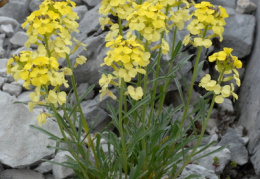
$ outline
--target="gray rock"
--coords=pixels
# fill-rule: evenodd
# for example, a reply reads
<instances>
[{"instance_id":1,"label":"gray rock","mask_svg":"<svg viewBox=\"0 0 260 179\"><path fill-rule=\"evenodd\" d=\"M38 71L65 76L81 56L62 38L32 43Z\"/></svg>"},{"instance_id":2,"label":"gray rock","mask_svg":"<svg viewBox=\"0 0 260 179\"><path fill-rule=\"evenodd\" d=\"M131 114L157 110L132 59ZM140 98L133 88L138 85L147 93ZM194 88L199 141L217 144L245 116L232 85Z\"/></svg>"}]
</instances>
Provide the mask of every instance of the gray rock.
<instances>
[{"instance_id":1,"label":"gray rock","mask_svg":"<svg viewBox=\"0 0 260 179\"><path fill-rule=\"evenodd\" d=\"M97 6L99 4L101 4L99 3L103 0L81 0L84 2L89 6L94 7L92 6Z\"/></svg>"},{"instance_id":2,"label":"gray rock","mask_svg":"<svg viewBox=\"0 0 260 179\"><path fill-rule=\"evenodd\" d=\"M4 46L5 34L0 34L0 58L3 58L5 54Z\"/></svg>"},{"instance_id":3,"label":"gray rock","mask_svg":"<svg viewBox=\"0 0 260 179\"><path fill-rule=\"evenodd\" d=\"M239 95L240 98L238 102L239 109L241 114L239 120L239 125L247 128L249 136L249 140L248 147L249 154L253 155L251 160L254 165L255 170L257 175L260 175L260 130L260 100L259 96L260 92L260 70L259 72L260 64L259 60L260 52L259 50L260 46L260 34L256 33L254 48L250 57L248 60L247 69L245 73L245 76L242 83ZM260 30L260 3L258 3L258 7L256 16L257 18L257 29Z\"/></svg>"},{"instance_id":4,"label":"gray rock","mask_svg":"<svg viewBox=\"0 0 260 179\"><path fill-rule=\"evenodd\" d=\"M45 174L45 179L55 179L53 175L51 174L47 174L46 176Z\"/></svg>"},{"instance_id":5,"label":"gray rock","mask_svg":"<svg viewBox=\"0 0 260 179\"><path fill-rule=\"evenodd\" d=\"M251 15L244 14L240 14L236 13L234 9L226 8L228 15L229 13L229 18L227 18L226 23L225 30L223 34L224 39L222 43L222 47L230 47L234 49L233 53L232 54L241 58L245 57L247 55L251 52L251 50L253 43L254 38L255 20L255 16Z\"/></svg>"},{"instance_id":6,"label":"gray rock","mask_svg":"<svg viewBox=\"0 0 260 179\"><path fill-rule=\"evenodd\" d=\"M227 7L235 9L236 1L237 0L205 0L211 3L212 4L216 5L220 5L224 7ZM202 2L204 0L198 0L198 2Z\"/></svg>"},{"instance_id":7,"label":"gray rock","mask_svg":"<svg viewBox=\"0 0 260 179\"><path fill-rule=\"evenodd\" d=\"M29 94L33 91L24 91L26 92L22 92L17 98L17 101L24 102L29 102L30 100Z\"/></svg>"},{"instance_id":8,"label":"gray rock","mask_svg":"<svg viewBox=\"0 0 260 179\"><path fill-rule=\"evenodd\" d=\"M80 6L75 6L77 7L73 8L73 11L77 13L79 17L78 21L80 22L83 18L86 13L87 11L88 13L88 10L86 6L82 5Z\"/></svg>"},{"instance_id":9,"label":"gray rock","mask_svg":"<svg viewBox=\"0 0 260 179\"><path fill-rule=\"evenodd\" d=\"M0 69L6 68L6 67L8 60L7 58L3 58L1 59L0 60Z\"/></svg>"},{"instance_id":10,"label":"gray rock","mask_svg":"<svg viewBox=\"0 0 260 179\"><path fill-rule=\"evenodd\" d=\"M99 6L96 6L96 7L85 13L85 14L82 20L80 21L78 29L80 32L75 34L74 32L74 36L79 40L82 40L86 38L90 33L92 34L97 31L100 27L100 26L98 18L102 16L98 13Z\"/></svg>"},{"instance_id":11,"label":"gray rock","mask_svg":"<svg viewBox=\"0 0 260 179\"><path fill-rule=\"evenodd\" d=\"M8 94L0 91L0 142L0 163L4 164L14 168L18 168L28 166L40 160L45 157L49 156L54 153L54 149L50 149L45 146L55 146L55 141L50 140L48 136L36 130L29 127L29 125L33 125L38 126L36 118L40 111L29 112L26 106L22 104L13 104L17 100ZM43 125L43 129L44 129L59 137L61 136L57 125L53 120L47 120L46 124Z\"/></svg>"},{"instance_id":12,"label":"gray rock","mask_svg":"<svg viewBox=\"0 0 260 179\"><path fill-rule=\"evenodd\" d=\"M71 56L72 62L73 63L75 63L75 60L79 54L87 57L87 59L88 59L86 63L82 65L79 65L74 71L74 73L77 83L83 83L94 84L98 85L98 82L101 77L101 73L99 73L100 70L111 71L111 69L110 68L106 66L100 67L101 64L104 63L104 58L106 55L107 50L108 52L108 48L105 47L105 36L104 34L99 36L93 37L92 36L83 41L83 43L87 44L87 50L82 50L84 49L80 48Z\"/></svg>"},{"instance_id":13,"label":"gray rock","mask_svg":"<svg viewBox=\"0 0 260 179\"><path fill-rule=\"evenodd\" d=\"M0 16L0 24L5 25L11 24L13 28L14 29L18 28L20 26L20 22L19 24L16 19L4 16Z\"/></svg>"},{"instance_id":14,"label":"gray rock","mask_svg":"<svg viewBox=\"0 0 260 179\"><path fill-rule=\"evenodd\" d=\"M6 81L6 78L0 77L0 88L2 89L3 86Z\"/></svg>"},{"instance_id":15,"label":"gray rock","mask_svg":"<svg viewBox=\"0 0 260 179\"><path fill-rule=\"evenodd\" d=\"M207 156L198 160L197 160L193 162L197 162L200 166L207 168L207 169L215 171L216 174L221 174L225 167L230 161L231 157L229 149L226 148L218 152ZM219 148L221 146L212 146L214 147L210 147L204 151L194 157L193 159L197 158L213 151ZM214 161L214 157L217 157L219 160L219 165L220 166L216 167L213 165Z\"/></svg>"},{"instance_id":16,"label":"gray rock","mask_svg":"<svg viewBox=\"0 0 260 179\"><path fill-rule=\"evenodd\" d=\"M49 162L42 162L38 167L34 169L36 171L43 174L46 173L47 173L51 172L53 168L53 164L52 164Z\"/></svg>"},{"instance_id":17,"label":"gray rock","mask_svg":"<svg viewBox=\"0 0 260 179\"><path fill-rule=\"evenodd\" d=\"M234 113L234 108L232 102L229 98L225 98L223 103L222 103L218 105L221 112L225 112L225 111L230 113Z\"/></svg>"},{"instance_id":18,"label":"gray rock","mask_svg":"<svg viewBox=\"0 0 260 179\"><path fill-rule=\"evenodd\" d=\"M43 175L40 173L36 172L32 170L24 169L7 169L9 170L5 170L1 172L0 173L0 178L3 179L44 179Z\"/></svg>"},{"instance_id":19,"label":"gray rock","mask_svg":"<svg viewBox=\"0 0 260 179\"><path fill-rule=\"evenodd\" d=\"M17 32L16 32L12 38L10 40L11 43L16 46L22 46L20 47L24 46L25 43L28 39L28 35L23 31L19 31Z\"/></svg>"},{"instance_id":20,"label":"gray rock","mask_svg":"<svg viewBox=\"0 0 260 179\"><path fill-rule=\"evenodd\" d=\"M17 97L21 92L22 91L22 87L19 85L12 84L6 83L4 83L3 87L3 91L11 95L12 97L13 95Z\"/></svg>"},{"instance_id":21,"label":"gray rock","mask_svg":"<svg viewBox=\"0 0 260 179\"><path fill-rule=\"evenodd\" d=\"M260 175L260 151L259 153L260 148L260 144L259 143L256 147L256 153L255 151L254 155L252 155L251 159L250 159L254 167L255 173L258 175Z\"/></svg>"},{"instance_id":22,"label":"gray rock","mask_svg":"<svg viewBox=\"0 0 260 179\"><path fill-rule=\"evenodd\" d=\"M30 14L29 8L29 4L31 0L22 0L24 1L18 0L13 0L6 3L2 8L1 6L0 16L5 16L10 17L16 19L19 23L23 23L28 15Z\"/></svg>"},{"instance_id":23,"label":"gray rock","mask_svg":"<svg viewBox=\"0 0 260 179\"><path fill-rule=\"evenodd\" d=\"M80 99L90 86L89 85L88 83L81 83L77 88L77 90L79 98ZM92 90L93 91L89 91L91 92L87 94L83 100L84 102L84 100L88 100L92 98L93 98L94 94L94 91ZM76 98L74 92L71 97L70 103L75 104L76 104Z\"/></svg>"},{"instance_id":24,"label":"gray rock","mask_svg":"<svg viewBox=\"0 0 260 179\"><path fill-rule=\"evenodd\" d=\"M29 8L32 12L39 9L39 5L44 1L42 0L31 0L30 5L29 3Z\"/></svg>"},{"instance_id":25,"label":"gray rock","mask_svg":"<svg viewBox=\"0 0 260 179\"><path fill-rule=\"evenodd\" d=\"M244 147L244 142L241 137L239 137L234 129L228 128L227 132L222 138L218 145L223 146L227 146L231 153L231 161L233 161L240 165L243 165L247 163L248 161L248 152L245 146Z\"/></svg>"},{"instance_id":26,"label":"gray rock","mask_svg":"<svg viewBox=\"0 0 260 179\"><path fill-rule=\"evenodd\" d=\"M256 4L254 3L250 0L238 0L237 3L236 12L240 13L243 14L241 13L249 14L255 11L257 8Z\"/></svg>"},{"instance_id":27,"label":"gray rock","mask_svg":"<svg viewBox=\"0 0 260 179\"><path fill-rule=\"evenodd\" d=\"M7 37L11 37L14 33L14 30L12 25L10 24L4 24L0 25L0 32L6 34Z\"/></svg>"},{"instance_id":28,"label":"gray rock","mask_svg":"<svg viewBox=\"0 0 260 179\"><path fill-rule=\"evenodd\" d=\"M58 165L53 165L53 174L55 179L63 179L67 177L75 175L75 173L72 169L68 168ZM66 162L68 159L67 155L68 156L72 157L72 156L69 152L65 151L60 151L62 152L59 152L55 155L54 162L63 163L61 162Z\"/></svg>"},{"instance_id":29,"label":"gray rock","mask_svg":"<svg viewBox=\"0 0 260 179\"><path fill-rule=\"evenodd\" d=\"M84 116L87 121L88 125L92 128L93 128L92 133L99 132L103 130L108 124L111 120L111 119L108 115L106 111L105 111L101 108L97 106L95 106L89 107L88 101L84 102L81 104Z\"/></svg>"},{"instance_id":30,"label":"gray rock","mask_svg":"<svg viewBox=\"0 0 260 179\"><path fill-rule=\"evenodd\" d=\"M204 179L204 178L213 179L218 179L218 176L213 172L215 171L209 170L201 166L193 164L188 164L190 165L187 165L184 169L182 173L178 179L184 179L190 176L191 175L196 175L200 176L201 179L203 178Z\"/></svg>"}]
</instances>

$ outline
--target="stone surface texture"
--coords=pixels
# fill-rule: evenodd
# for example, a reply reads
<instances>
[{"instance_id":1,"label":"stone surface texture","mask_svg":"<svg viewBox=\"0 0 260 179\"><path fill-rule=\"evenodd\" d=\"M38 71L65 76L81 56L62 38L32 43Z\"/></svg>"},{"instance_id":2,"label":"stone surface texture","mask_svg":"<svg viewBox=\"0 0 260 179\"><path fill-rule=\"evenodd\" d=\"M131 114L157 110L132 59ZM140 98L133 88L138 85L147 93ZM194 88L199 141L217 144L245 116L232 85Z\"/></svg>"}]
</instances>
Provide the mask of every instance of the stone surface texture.
<instances>
[{"instance_id":1,"label":"stone surface texture","mask_svg":"<svg viewBox=\"0 0 260 179\"><path fill-rule=\"evenodd\" d=\"M37 130L30 128L29 125L33 125L37 126L36 118L38 114L36 110L34 113L29 112L26 106L22 104L13 104L17 100L8 94L0 91L0 142L0 163L7 165L14 168L28 166L40 160L44 157L49 156L54 153L54 150L45 147L49 145L54 147L56 143L51 140L50 141L48 136L42 133ZM59 136L57 124L53 120L49 120L43 127L45 129L51 132L55 135Z\"/></svg>"}]
</instances>

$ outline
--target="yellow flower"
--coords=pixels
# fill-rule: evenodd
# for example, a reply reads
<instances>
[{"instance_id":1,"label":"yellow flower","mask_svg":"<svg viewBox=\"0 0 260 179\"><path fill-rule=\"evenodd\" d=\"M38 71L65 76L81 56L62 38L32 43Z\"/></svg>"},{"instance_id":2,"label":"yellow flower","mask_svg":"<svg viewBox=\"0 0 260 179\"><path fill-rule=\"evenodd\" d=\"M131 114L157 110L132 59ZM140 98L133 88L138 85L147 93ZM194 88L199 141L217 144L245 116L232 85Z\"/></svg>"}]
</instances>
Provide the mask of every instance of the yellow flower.
<instances>
[{"instance_id":1,"label":"yellow flower","mask_svg":"<svg viewBox=\"0 0 260 179\"><path fill-rule=\"evenodd\" d=\"M143 89L140 87L134 88L133 86L129 85L127 88L128 91L127 91L131 97L135 100L140 100L142 98L143 94Z\"/></svg>"},{"instance_id":2,"label":"yellow flower","mask_svg":"<svg viewBox=\"0 0 260 179\"><path fill-rule=\"evenodd\" d=\"M37 119L38 123L38 126L42 127L43 126L41 125L46 123L46 119L47 117L46 113L42 113L38 115L36 119Z\"/></svg>"},{"instance_id":3,"label":"yellow flower","mask_svg":"<svg viewBox=\"0 0 260 179\"><path fill-rule=\"evenodd\" d=\"M57 102L61 105L65 103L66 101L66 94L65 92L61 92L57 93L53 90L50 90L47 99L46 97L46 101L56 105L57 103Z\"/></svg>"},{"instance_id":4,"label":"yellow flower","mask_svg":"<svg viewBox=\"0 0 260 179\"><path fill-rule=\"evenodd\" d=\"M199 46L203 46L207 48L208 48L213 45L212 44L211 40L207 39L198 38L194 38L194 45L195 47Z\"/></svg>"},{"instance_id":5,"label":"yellow flower","mask_svg":"<svg viewBox=\"0 0 260 179\"><path fill-rule=\"evenodd\" d=\"M168 53L170 49L170 47L168 43L163 39L162 40L162 53L164 54L168 54Z\"/></svg>"},{"instance_id":6,"label":"yellow flower","mask_svg":"<svg viewBox=\"0 0 260 179\"><path fill-rule=\"evenodd\" d=\"M84 65L82 64L86 63L87 59L85 56L80 55L79 54L77 59L76 57L76 63L74 64L74 68L75 68L79 65Z\"/></svg>"}]
</instances>

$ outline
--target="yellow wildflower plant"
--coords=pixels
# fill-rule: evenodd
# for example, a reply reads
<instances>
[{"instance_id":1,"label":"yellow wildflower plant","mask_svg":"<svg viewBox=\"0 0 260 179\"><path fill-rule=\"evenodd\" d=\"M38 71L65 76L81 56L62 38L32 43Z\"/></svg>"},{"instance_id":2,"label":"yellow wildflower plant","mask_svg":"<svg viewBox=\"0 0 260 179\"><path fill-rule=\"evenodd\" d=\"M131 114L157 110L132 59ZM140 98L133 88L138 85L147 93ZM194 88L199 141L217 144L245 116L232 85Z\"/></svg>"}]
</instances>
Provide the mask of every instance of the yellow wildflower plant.
<instances>
[{"instance_id":1,"label":"yellow wildflower plant","mask_svg":"<svg viewBox=\"0 0 260 179\"><path fill-rule=\"evenodd\" d=\"M208 48L212 45L211 38L216 37L218 36L220 41L224 40L222 35L224 31L225 19L225 18L229 17L224 8L220 6L216 7L209 2L202 1L201 3L195 4L195 6L196 10L191 14L190 18L193 17L193 18L190 23L187 27L187 30L191 33L186 36L184 41L183 44L186 45L190 43L196 47L199 46L203 46L207 48ZM206 36L208 31L210 31L211 35Z\"/></svg>"},{"instance_id":2,"label":"yellow wildflower plant","mask_svg":"<svg viewBox=\"0 0 260 179\"><path fill-rule=\"evenodd\" d=\"M242 63L237 57L232 55L231 52L234 50L231 48L224 48L223 51L217 52L208 57L210 63L211 62L215 62L216 60L216 65L215 67L217 71L221 74L217 83L215 80L211 80L211 75L207 74L202 78L199 84L199 86L204 88L208 91L213 91L215 95L216 94L215 102L217 103L221 103L225 100L223 99L226 98L232 95L234 99L238 99L238 95L234 92L234 84L230 82L230 85L220 86L221 82L226 82L232 80L234 80L237 86L240 86L241 84L238 71L236 70L242 67ZM224 74L232 74L223 78Z\"/></svg>"},{"instance_id":3,"label":"yellow wildflower plant","mask_svg":"<svg viewBox=\"0 0 260 179\"><path fill-rule=\"evenodd\" d=\"M25 44L26 47L30 47L32 43L38 46L36 51L22 51L17 55L10 58L7 64L7 73L12 75L16 81L20 79L24 80L23 86L28 89L32 86L36 87L34 91L30 95L31 102L27 103L31 112L36 104L52 104L57 107L58 104L63 105L66 101L66 93L58 90L60 86L64 85L67 89L68 85L68 81L65 79L65 75L73 75L71 67L60 68L58 60L61 58L65 59L68 58L71 53L71 47L73 44L71 40L71 34L73 31L77 32L78 23L76 22L78 15L71 9L75 6L75 2L68 0L44 0L37 10L31 13L23 24L22 27L27 29L28 40ZM73 53L81 46L85 49L86 45L73 38L76 43L72 51ZM87 59L83 56L79 56L76 60L75 66L84 64ZM43 113L36 119L42 124L45 118ZM49 86L52 90L49 90Z\"/></svg>"}]
</instances>

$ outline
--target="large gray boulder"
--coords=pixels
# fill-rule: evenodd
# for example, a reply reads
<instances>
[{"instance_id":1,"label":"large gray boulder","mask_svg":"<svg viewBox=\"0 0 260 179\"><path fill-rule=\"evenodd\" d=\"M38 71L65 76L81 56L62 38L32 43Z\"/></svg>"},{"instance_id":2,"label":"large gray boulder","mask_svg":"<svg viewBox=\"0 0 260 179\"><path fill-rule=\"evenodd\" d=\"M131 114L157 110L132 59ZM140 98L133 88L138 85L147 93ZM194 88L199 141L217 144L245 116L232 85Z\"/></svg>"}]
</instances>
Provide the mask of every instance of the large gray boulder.
<instances>
[{"instance_id":1,"label":"large gray boulder","mask_svg":"<svg viewBox=\"0 0 260 179\"><path fill-rule=\"evenodd\" d=\"M29 112L26 106L22 104L14 104L16 99L8 94L0 91L0 141L0 163L7 165L13 168L23 167L28 166L40 160L45 157L49 156L54 153L54 150L46 148L47 145L55 146L55 142L49 139L49 136L29 127L29 125L33 125L37 126L37 122L36 118L38 114L37 112ZM60 136L58 127L56 123L52 120L47 120L46 124L43 125L43 128L56 135Z\"/></svg>"},{"instance_id":2,"label":"large gray boulder","mask_svg":"<svg viewBox=\"0 0 260 179\"><path fill-rule=\"evenodd\" d=\"M18 0L11 0L7 3L2 7L1 6L0 16L5 16L10 17L16 19L19 23L23 23L28 15L30 14L29 5L29 4L31 0L22 0L24 1Z\"/></svg>"},{"instance_id":3,"label":"large gray boulder","mask_svg":"<svg viewBox=\"0 0 260 179\"><path fill-rule=\"evenodd\" d=\"M243 165L247 163L248 161L248 152L245 146L245 144L242 138L238 135L234 129L228 128L227 133L224 135L219 143L219 145L223 146L227 146L231 153L231 161L233 161L240 165Z\"/></svg>"},{"instance_id":4,"label":"large gray boulder","mask_svg":"<svg viewBox=\"0 0 260 179\"><path fill-rule=\"evenodd\" d=\"M260 175L260 95L259 97L260 91L260 73L259 69L260 67L260 63L259 59L260 53L259 49L260 47L260 34L258 33L256 35L254 47L251 57L248 60L247 68L245 74L240 91L240 98L238 102L241 115L239 119L239 124L247 128L249 135L249 142L248 146L249 154L252 154L251 160L254 166L255 171L257 175ZM256 16L257 18L257 22L256 33L260 28L260 3L258 3L258 7Z\"/></svg>"},{"instance_id":5,"label":"large gray boulder","mask_svg":"<svg viewBox=\"0 0 260 179\"><path fill-rule=\"evenodd\" d=\"M235 50L231 53L234 55L240 57L238 58L242 58L248 55L251 51L251 49L253 45L254 40L255 20L255 16L246 14L242 14L236 13L234 9L228 8L226 8L227 12L229 16L226 21L225 32L224 30L223 37L224 39L222 43L222 47L230 47L234 49Z\"/></svg>"}]
</instances>

